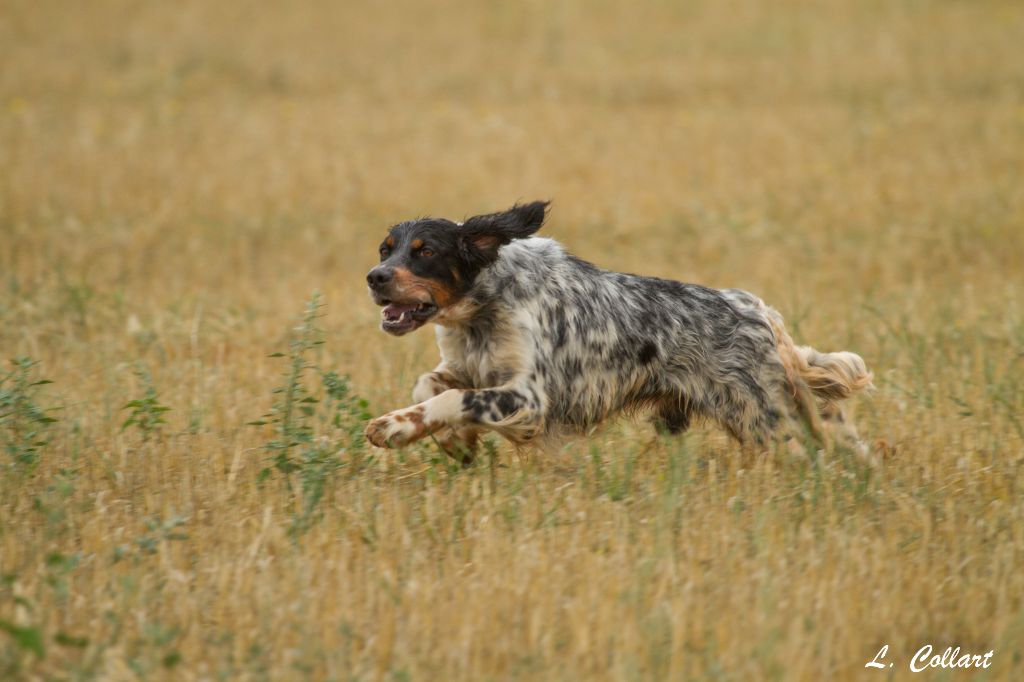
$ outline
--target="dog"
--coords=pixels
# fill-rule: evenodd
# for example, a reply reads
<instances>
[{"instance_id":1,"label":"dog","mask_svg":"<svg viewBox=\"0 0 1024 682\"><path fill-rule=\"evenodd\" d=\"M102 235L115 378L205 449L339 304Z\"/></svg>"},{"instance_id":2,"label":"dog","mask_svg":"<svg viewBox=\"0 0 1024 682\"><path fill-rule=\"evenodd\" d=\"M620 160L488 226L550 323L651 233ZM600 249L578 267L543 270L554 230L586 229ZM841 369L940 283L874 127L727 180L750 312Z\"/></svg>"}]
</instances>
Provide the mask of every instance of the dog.
<instances>
[{"instance_id":1,"label":"dog","mask_svg":"<svg viewBox=\"0 0 1024 682\"><path fill-rule=\"evenodd\" d=\"M549 203L537 201L459 222L426 217L393 225L380 247L380 262L366 275L371 297L382 309L381 330L399 337L434 322L441 360L436 368L418 378L411 396L415 404L369 421L364 434L372 445L395 448L432 435L445 451L465 463L472 462L480 433L492 430L516 444L539 443L589 429L622 412L651 411L661 432L682 433L698 419L715 421L744 447L767 447L777 442L829 444L831 439L864 451L843 401L871 386L872 377L860 355L850 352L825 353L793 343L779 313L748 292L607 271L568 253L557 241L533 236L544 223Z\"/></svg>"}]
</instances>

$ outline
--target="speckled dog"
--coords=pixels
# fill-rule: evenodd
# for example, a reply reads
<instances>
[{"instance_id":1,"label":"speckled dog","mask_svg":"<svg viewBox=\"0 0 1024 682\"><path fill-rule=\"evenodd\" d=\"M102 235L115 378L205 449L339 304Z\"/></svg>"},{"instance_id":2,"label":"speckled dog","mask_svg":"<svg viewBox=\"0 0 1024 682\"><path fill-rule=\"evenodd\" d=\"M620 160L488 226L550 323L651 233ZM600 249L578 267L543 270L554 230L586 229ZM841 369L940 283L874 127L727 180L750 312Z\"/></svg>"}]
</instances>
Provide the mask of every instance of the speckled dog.
<instances>
[{"instance_id":1,"label":"speckled dog","mask_svg":"<svg viewBox=\"0 0 1024 682\"><path fill-rule=\"evenodd\" d=\"M479 432L492 429L516 443L526 443L587 429L623 411L651 410L664 431L681 433L697 418L714 420L745 446L766 446L806 430L823 444L836 435L850 447L863 448L840 402L872 383L863 359L851 352L823 353L793 344L780 315L754 295L735 289L719 290L679 282L607 271L574 257L552 239L531 237L544 223L547 202L535 202L460 222L425 217L393 226L380 248L381 262L367 274L370 293L382 310L382 330L400 336L434 321L441 358L439 366L418 378L412 396L415 404L371 420L365 432L369 441L380 447L398 447L432 434L451 455L471 461Z\"/></svg>"}]
</instances>

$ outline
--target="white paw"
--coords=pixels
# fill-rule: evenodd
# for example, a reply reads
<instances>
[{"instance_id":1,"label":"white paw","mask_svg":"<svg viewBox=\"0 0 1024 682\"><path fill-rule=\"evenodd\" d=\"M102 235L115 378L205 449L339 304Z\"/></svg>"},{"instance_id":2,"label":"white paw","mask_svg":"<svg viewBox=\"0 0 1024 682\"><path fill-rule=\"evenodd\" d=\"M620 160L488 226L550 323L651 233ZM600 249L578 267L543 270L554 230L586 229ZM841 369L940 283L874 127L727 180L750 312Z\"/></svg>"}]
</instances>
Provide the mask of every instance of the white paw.
<instances>
[{"instance_id":1,"label":"white paw","mask_svg":"<svg viewBox=\"0 0 1024 682\"><path fill-rule=\"evenodd\" d=\"M417 407L388 413L369 422L365 430L365 435L368 441L377 447L388 448L401 447L422 437L426 431L423 420L423 412L422 408Z\"/></svg>"}]
</instances>

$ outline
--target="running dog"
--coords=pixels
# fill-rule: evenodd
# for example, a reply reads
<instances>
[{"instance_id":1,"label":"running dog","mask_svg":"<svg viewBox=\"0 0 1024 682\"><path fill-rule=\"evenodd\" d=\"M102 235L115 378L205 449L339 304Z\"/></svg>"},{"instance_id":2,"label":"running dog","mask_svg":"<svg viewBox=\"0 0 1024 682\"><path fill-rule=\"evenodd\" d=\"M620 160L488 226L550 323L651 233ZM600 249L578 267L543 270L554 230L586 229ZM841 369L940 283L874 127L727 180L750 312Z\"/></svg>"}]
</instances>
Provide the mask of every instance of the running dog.
<instances>
[{"instance_id":1,"label":"running dog","mask_svg":"<svg viewBox=\"0 0 1024 682\"><path fill-rule=\"evenodd\" d=\"M651 411L660 430L680 434L699 418L715 421L744 446L765 447L777 441L803 442L806 433L824 447L832 438L865 452L842 402L872 384L864 359L851 352L825 353L794 344L779 313L750 293L608 271L569 254L556 240L533 237L545 220L548 202L534 202L459 222L426 217L394 225L380 247L380 262L367 276L370 294L382 311L381 330L399 337L433 321L441 357L439 366L418 378L412 394L414 405L382 415L368 423L365 437L378 447L400 447L432 434L447 452L464 462L471 462L480 432L493 430L517 444L536 443L573 432L583 432L621 412Z\"/></svg>"}]
</instances>

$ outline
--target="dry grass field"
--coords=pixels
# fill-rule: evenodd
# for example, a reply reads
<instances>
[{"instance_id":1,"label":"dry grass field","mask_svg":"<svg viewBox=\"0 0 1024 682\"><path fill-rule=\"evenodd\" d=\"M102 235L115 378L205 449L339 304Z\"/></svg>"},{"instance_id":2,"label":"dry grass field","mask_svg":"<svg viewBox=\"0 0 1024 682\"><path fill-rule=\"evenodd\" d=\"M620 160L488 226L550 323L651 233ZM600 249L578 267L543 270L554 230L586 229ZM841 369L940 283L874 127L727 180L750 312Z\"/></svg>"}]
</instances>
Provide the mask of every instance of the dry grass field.
<instances>
[{"instance_id":1,"label":"dry grass field","mask_svg":"<svg viewBox=\"0 0 1024 682\"><path fill-rule=\"evenodd\" d=\"M0 2L0 508L0 680L719 680L1024 679L1024 9L1018 1L894 0L472 3L45 2ZM400 340L383 335L363 281L387 225L422 213L458 218L538 197L555 201L546 232L603 267L752 290L783 311L798 341L861 353L875 372L877 390L858 404L859 429L875 444L875 467L837 451L807 462L784 456L746 463L718 430L702 427L679 439L657 438L644 422L619 422L543 456L496 445L476 467L454 468L430 443L389 454L366 447L358 436L362 417L407 404L413 380L437 361L430 330ZM910 657L923 645L993 654L988 670L909 670ZM295 330L314 289L323 293L320 315L302 347ZM886 643L892 668L864 668ZM303 410L285 417L284 402L309 396ZM312 366L290 379L294 358Z\"/></svg>"}]
</instances>

